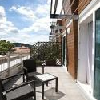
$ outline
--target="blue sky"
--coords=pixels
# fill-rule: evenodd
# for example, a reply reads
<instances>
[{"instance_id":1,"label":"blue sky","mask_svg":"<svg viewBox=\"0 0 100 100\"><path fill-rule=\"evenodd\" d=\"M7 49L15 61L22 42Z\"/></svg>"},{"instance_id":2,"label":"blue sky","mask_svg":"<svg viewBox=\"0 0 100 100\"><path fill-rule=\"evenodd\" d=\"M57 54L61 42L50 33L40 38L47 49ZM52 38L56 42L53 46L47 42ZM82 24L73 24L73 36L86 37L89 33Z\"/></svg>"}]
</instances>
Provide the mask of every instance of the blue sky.
<instances>
[{"instance_id":1,"label":"blue sky","mask_svg":"<svg viewBox=\"0 0 100 100\"><path fill-rule=\"evenodd\" d=\"M49 40L49 36L50 28L49 29L50 23L50 19L49 15L50 9L50 0L0 0L0 40L4 40L2 39L8 40L12 42L16 42L27 43L33 44L34 42L43 41L47 41Z\"/></svg>"}]
</instances>

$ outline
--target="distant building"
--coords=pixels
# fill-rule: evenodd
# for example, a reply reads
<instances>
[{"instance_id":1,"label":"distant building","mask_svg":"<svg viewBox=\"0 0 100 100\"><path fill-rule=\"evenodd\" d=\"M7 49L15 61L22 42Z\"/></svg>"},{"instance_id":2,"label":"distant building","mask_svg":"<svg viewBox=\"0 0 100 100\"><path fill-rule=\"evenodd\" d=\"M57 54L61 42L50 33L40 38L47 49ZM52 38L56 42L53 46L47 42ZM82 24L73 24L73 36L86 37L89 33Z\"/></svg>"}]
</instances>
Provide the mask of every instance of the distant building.
<instances>
[{"instance_id":1,"label":"distant building","mask_svg":"<svg viewBox=\"0 0 100 100\"><path fill-rule=\"evenodd\" d=\"M16 46L14 47L20 47L24 46L30 48L31 45L30 44L18 43L12 43Z\"/></svg>"},{"instance_id":2,"label":"distant building","mask_svg":"<svg viewBox=\"0 0 100 100\"><path fill-rule=\"evenodd\" d=\"M14 53L26 53L24 54L29 53L30 53L30 48L29 47L25 47L23 44L21 47L17 47L13 48L15 49Z\"/></svg>"}]
</instances>

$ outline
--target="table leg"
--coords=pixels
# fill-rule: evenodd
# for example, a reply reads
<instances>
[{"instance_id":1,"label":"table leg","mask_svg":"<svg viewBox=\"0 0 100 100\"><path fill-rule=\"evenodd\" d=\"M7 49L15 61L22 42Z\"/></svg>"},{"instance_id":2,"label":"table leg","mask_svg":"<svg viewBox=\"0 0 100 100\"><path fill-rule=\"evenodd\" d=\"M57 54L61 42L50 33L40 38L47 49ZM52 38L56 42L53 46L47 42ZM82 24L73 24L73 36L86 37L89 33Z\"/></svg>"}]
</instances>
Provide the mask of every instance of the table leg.
<instances>
[{"instance_id":1,"label":"table leg","mask_svg":"<svg viewBox=\"0 0 100 100\"><path fill-rule=\"evenodd\" d=\"M34 84L34 100L36 100L36 92L35 81Z\"/></svg>"},{"instance_id":2,"label":"table leg","mask_svg":"<svg viewBox=\"0 0 100 100\"><path fill-rule=\"evenodd\" d=\"M56 80L55 84L56 82L55 86L56 84L55 88L56 87L55 90L57 93L58 91L58 76L56 79Z\"/></svg>"},{"instance_id":3,"label":"table leg","mask_svg":"<svg viewBox=\"0 0 100 100\"><path fill-rule=\"evenodd\" d=\"M25 75L23 75L23 82L25 82Z\"/></svg>"},{"instance_id":4,"label":"table leg","mask_svg":"<svg viewBox=\"0 0 100 100\"><path fill-rule=\"evenodd\" d=\"M48 82L46 82L46 86L48 86Z\"/></svg>"},{"instance_id":5,"label":"table leg","mask_svg":"<svg viewBox=\"0 0 100 100\"><path fill-rule=\"evenodd\" d=\"M42 100L44 99L44 83L42 83Z\"/></svg>"},{"instance_id":6,"label":"table leg","mask_svg":"<svg viewBox=\"0 0 100 100\"><path fill-rule=\"evenodd\" d=\"M44 74L44 65L42 65L42 74Z\"/></svg>"}]
</instances>

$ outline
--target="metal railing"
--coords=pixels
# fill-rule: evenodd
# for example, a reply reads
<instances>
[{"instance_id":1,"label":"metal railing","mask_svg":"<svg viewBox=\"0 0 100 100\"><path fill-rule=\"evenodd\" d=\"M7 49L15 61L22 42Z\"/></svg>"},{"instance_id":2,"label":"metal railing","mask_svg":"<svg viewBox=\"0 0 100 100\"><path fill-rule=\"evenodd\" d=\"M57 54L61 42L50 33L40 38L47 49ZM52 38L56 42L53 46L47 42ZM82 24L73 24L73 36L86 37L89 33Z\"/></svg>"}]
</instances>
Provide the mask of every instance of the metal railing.
<instances>
[{"instance_id":1,"label":"metal railing","mask_svg":"<svg viewBox=\"0 0 100 100\"><path fill-rule=\"evenodd\" d=\"M18 71L14 69L18 69L18 68L16 68L16 67L22 66L22 62L23 60L28 59L30 58L30 54L29 53L28 54L12 54L9 52L9 53L7 53L7 55L0 57L0 76L8 76L12 74L12 72L15 73ZM4 73L5 75L3 75ZM15 67L15 68L14 68ZM13 70L14 70L14 71Z\"/></svg>"}]
</instances>

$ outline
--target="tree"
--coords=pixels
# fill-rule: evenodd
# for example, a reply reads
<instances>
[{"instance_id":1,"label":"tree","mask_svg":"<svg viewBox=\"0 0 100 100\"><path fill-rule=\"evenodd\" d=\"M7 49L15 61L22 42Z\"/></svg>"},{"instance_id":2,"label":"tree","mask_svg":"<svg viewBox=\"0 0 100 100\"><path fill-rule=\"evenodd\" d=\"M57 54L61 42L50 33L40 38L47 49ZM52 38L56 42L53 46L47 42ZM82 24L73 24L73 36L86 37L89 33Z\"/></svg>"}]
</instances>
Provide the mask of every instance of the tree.
<instances>
[{"instance_id":1,"label":"tree","mask_svg":"<svg viewBox=\"0 0 100 100\"><path fill-rule=\"evenodd\" d=\"M61 47L60 43L52 42L46 42L48 43L44 42L39 42L41 43L38 42L37 44L33 45L32 49L31 47L32 54L30 55L32 55L34 59L43 60L56 60L61 58L61 52L60 45Z\"/></svg>"},{"instance_id":2,"label":"tree","mask_svg":"<svg viewBox=\"0 0 100 100\"><path fill-rule=\"evenodd\" d=\"M0 41L0 54L5 54L9 51L13 51L12 47L13 48L14 48L14 44L12 43L9 42L11 41L1 40Z\"/></svg>"}]
</instances>

